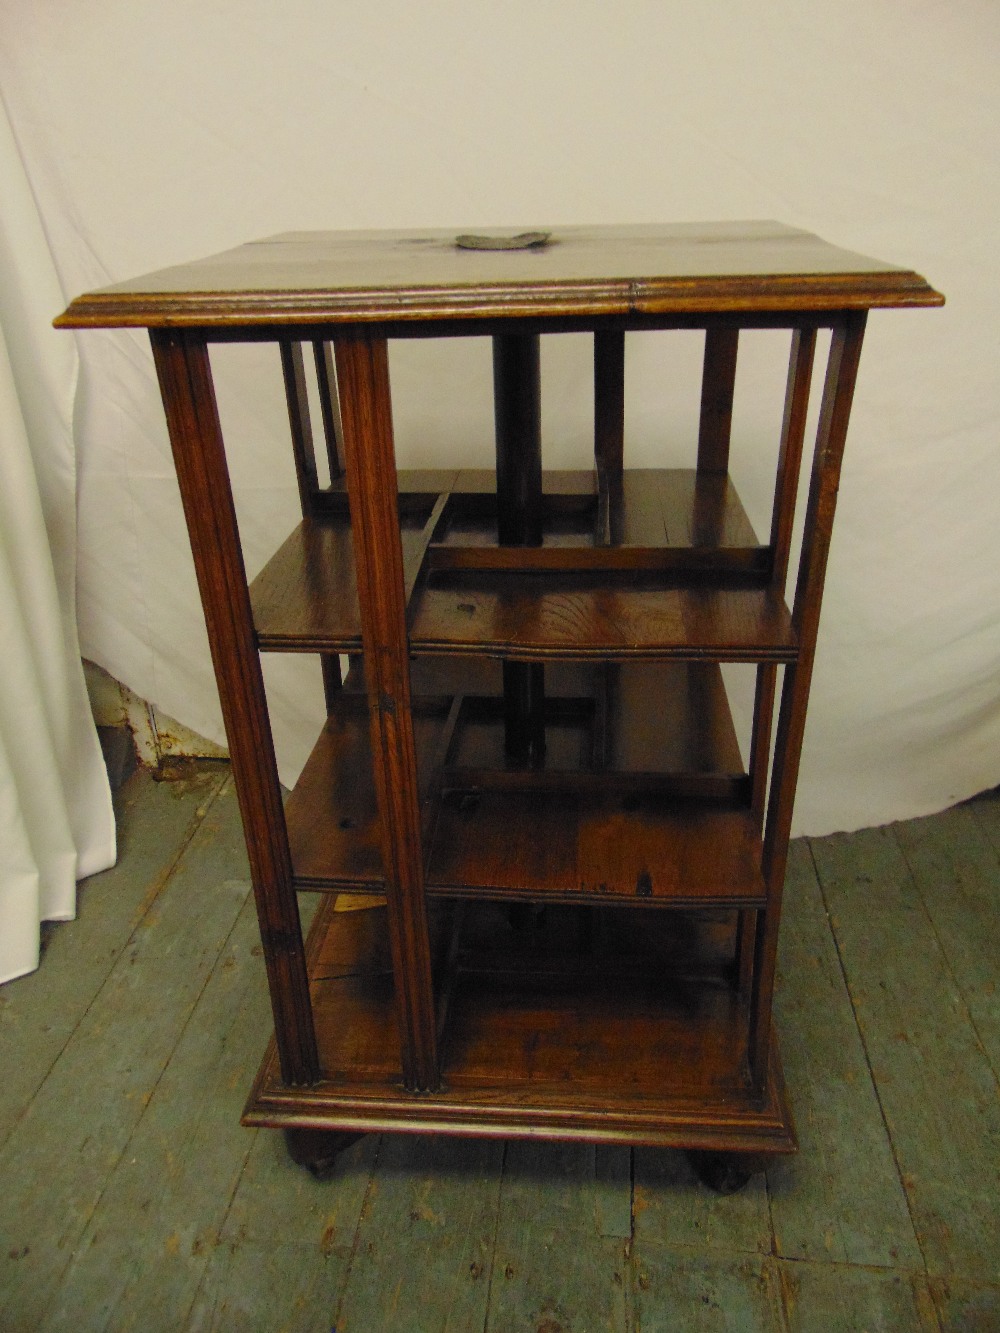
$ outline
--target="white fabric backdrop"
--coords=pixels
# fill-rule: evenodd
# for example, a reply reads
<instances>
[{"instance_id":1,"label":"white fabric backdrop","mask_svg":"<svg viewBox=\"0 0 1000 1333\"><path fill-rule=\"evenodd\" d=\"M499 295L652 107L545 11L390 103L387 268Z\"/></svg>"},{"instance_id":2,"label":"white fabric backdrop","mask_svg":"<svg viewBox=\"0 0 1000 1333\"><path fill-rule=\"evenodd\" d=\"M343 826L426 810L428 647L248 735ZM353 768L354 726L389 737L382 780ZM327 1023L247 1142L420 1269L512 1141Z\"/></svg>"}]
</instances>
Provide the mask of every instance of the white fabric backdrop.
<instances>
[{"instance_id":1,"label":"white fabric backdrop","mask_svg":"<svg viewBox=\"0 0 1000 1333\"><path fill-rule=\"evenodd\" d=\"M3 672L0 681L0 983L34 969L38 964L41 920L69 920L75 915L76 880L114 864L115 830L108 782L85 688L75 621L75 484L71 414L76 368L75 348L50 328L51 308L62 298L28 186L5 118L0 115L0 175L5 187L0 223L0 624L3 634Z\"/></svg>"},{"instance_id":2,"label":"white fabric backdrop","mask_svg":"<svg viewBox=\"0 0 1000 1333\"><path fill-rule=\"evenodd\" d=\"M73 293L289 228L512 225L776 217L849 248L916 268L949 296L943 312L877 312L871 319L847 453L796 816L797 832L857 827L934 810L1000 781L1000 603L997 358L999 326L994 238L998 204L1000 7L986 0L900 6L894 1L725 0L709 7L679 0L476 4L288 0L281 6L104 0L70 8L36 0L0 0L7 21L0 80L65 289ZM80 610L83 651L172 716L221 739L217 701L147 344L138 334L79 334ZM276 358L229 348L215 359L225 425L232 431L234 485L252 569L296 521ZM488 355L479 345L393 347L399 461L405 464L490 456ZM699 347L665 334L629 340L627 451L635 465L691 453ZM771 469L785 351L765 335L746 354L737 385L735 468L745 500L759 524ZM590 413L586 346L572 338L544 350L545 463L566 466L586 458ZM321 698L314 664L282 658L267 664L284 780L291 781L314 736Z\"/></svg>"}]
</instances>

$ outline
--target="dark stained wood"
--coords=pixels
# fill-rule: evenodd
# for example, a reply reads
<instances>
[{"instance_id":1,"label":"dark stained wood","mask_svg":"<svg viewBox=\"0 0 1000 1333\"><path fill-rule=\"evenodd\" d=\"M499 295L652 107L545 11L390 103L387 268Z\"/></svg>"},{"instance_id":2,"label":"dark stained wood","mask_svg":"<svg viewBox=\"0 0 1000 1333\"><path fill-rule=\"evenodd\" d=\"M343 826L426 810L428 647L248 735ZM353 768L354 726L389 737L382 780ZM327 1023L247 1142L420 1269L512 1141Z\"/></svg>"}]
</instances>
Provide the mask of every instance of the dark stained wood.
<instances>
[{"instance_id":1,"label":"dark stained wood","mask_svg":"<svg viewBox=\"0 0 1000 1333\"><path fill-rule=\"evenodd\" d=\"M343 431L333 349L329 342L316 339L313 343L314 356L329 472L332 482L343 475Z\"/></svg>"},{"instance_id":2,"label":"dark stained wood","mask_svg":"<svg viewBox=\"0 0 1000 1333\"><path fill-rule=\"evenodd\" d=\"M555 230L553 243L541 250L494 252L463 250L454 245L456 231L322 233L287 233L78 298L58 322L60 327L159 326L274 326L390 321L403 325L450 318L472 320L639 314L867 309L873 306L940 305L944 299L914 273L835 248L808 233L771 222L725 222L636 227L566 227Z\"/></svg>"},{"instance_id":3,"label":"dark stained wood","mask_svg":"<svg viewBox=\"0 0 1000 1333\"><path fill-rule=\"evenodd\" d=\"M342 686L342 672L338 654L324 653L320 655L320 661L325 700L328 713L333 709L337 694Z\"/></svg>"},{"instance_id":4,"label":"dark stained wood","mask_svg":"<svg viewBox=\"0 0 1000 1333\"><path fill-rule=\"evenodd\" d=\"M302 940L260 662L254 641L247 583L206 346L196 333L152 332L151 339L205 617L243 821L260 921L282 1068L289 1084L310 1083L316 1074L316 1052Z\"/></svg>"},{"instance_id":5,"label":"dark stained wood","mask_svg":"<svg viewBox=\"0 0 1000 1333\"><path fill-rule=\"evenodd\" d=\"M244 1123L345 1129L372 1127L515 1136L544 1134L567 1139L715 1147L738 1151L789 1152L795 1141L776 1055L764 1100L750 1090L745 1063L745 1014L726 984L705 986L692 975L669 988L648 966L630 984L627 976L580 969L564 977L514 970L467 971L450 1007L440 1090L416 1099L402 1091L392 1075L398 1048L383 931L376 921L359 928L358 918L378 918L379 912L338 913L326 898L310 932L321 942L310 954L334 961L329 975L312 983L322 1063L330 1076L305 1094L285 1088L268 1053L244 1113Z\"/></svg>"},{"instance_id":6,"label":"dark stained wood","mask_svg":"<svg viewBox=\"0 0 1000 1333\"><path fill-rule=\"evenodd\" d=\"M795 330L792 337L782 428L779 449L771 534L771 544L774 554L773 578L776 586L784 588L788 566L809 400L815 351L816 333L814 329Z\"/></svg>"},{"instance_id":7,"label":"dark stained wood","mask_svg":"<svg viewBox=\"0 0 1000 1333\"><path fill-rule=\"evenodd\" d=\"M622 482L624 462L624 373L625 339L624 329L595 331L594 338L594 391L595 461L599 491L599 502L595 533L597 545L620 544L623 538L622 525Z\"/></svg>"},{"instance_id":8,"label":"dark stained wood","mask_svg":"<svg viewBox=\"0 0 1000 1333\"><path fill-rule=\"evenodd\" d=\"M533 547L542 545L542 492L540 344L538 335L504 335L493 337L493 361L496 458L497 538L500 547ZM544 714L544 669L540 664L505 660L503 667L507 756L513 764L539 763L545 749Z\"/></svg>"},{"instance_id":9,"label":"dark stained wood","mask_svg":"<svg viewBox=\"0 0 1000 1333\"><path fill-rule=\"evenodd\" d=\"M463 791L484 787L530 808L535 795L565 793L573 801L588 803L640 824L653 817L643 801L670 805L699 796L729 808L745 806L746 779L719 669L712 664L627 664L618 669L606 705L609 711L603 775L588 770L593 750L593 704L602 682L594 670L559 664L551 672L546 765L527 774L507 771L500 671L484 676L475 663L459 662L446 672L434 658L420 666L415 683L421 690L412 705L420 793L425 823L435 824L443 791L448 792L446 818L462 820ZM350 679L285 806L296 885L302 888L370 892L384 889L379 816L369 749L367 712ZM576 822L566 828L566 854L555 875L560 884L575 884L576 864L587 853ZM474 818L490 822L487 841L494 847L513 835L502 809L491 816L489 801ZM465 697L474 707L462 711L445 754L440 753L453 699ZM450 895L453 882L435 878L432 857L426 887L430 893ZM752 838L747 846L748 869L758 897L762 891L752 872ZM562 701L580 706L576 715L556 712ZM610 888L597 892L596 902L616 891ZM538 892L547 897L550 887L540 882ZM620 881L634 895L634 880ZM661 900L651 888L649 906ZM689 810L688 833L696 831ZM556 841L548 851L556 859ZM581 900L579 886L571 897Z\"/></svg>"},{"instance_id":10,"label":"dark stained wood","mask_svg":"<svg viewBox=\"0 0 1000 1333\"><path fill-rule=\"evenodd\" d=\"M785 667L773 765L772 792L765 829L763 870L768 887L768 906L757 922L753 987L751 998L751 1065L758 1081L765 1077L781 897L822 598L843 454L866 321L866 312L849 313L832 337L814 455L793 616L800 644L797 659Z\"/></svg>"},{"instance_id":11,"label":"dark stained wood","mask_svg":"<svg viewBox=\"0 0 1000 1333\"><path fill-rule=\"evenodd\" d=\"M546 750L545 725L544 667L540 664L506 660L503 663L503 689L505 724L505 752L511 763L518 766L541 764Z\"/></svg>"},{"instance_id":12,"label":"dark stained wood","mask_svg":"<svg viewBox=\"0 0 1000 1333\"><path fill-rule=\"evenodd\" d=\"M392 1128L657 1145L754 1156L795 1150L770 1015L788 838L839 472L867 308L942 303L922 278L770 222L559 230L530 250L464 251L451 233L290 234L79 299L58 323L151 326L246 820L278 1035L251 1096L247 1121L313 1134ZM304 519L247 591L208 367L211 340L280 343ZM497 471L430 472L399 478L394 457L386 338L473 335L494 339ZM697 470L624 470L624 336L629 330L701 330L705 348ZM760 544L727 476L737 353L741 331L788 327L793 337L770 536ZM541 467L539 336L573 330L594 336L595 471L544 475ZM283 816L257 655L261 651L318 652L330 719ZM784 599L816 329L833 330L792 614ZM758 683L749 775L743 770L719 665L755 663ZM313 448L302 346L313 345L329 468L322 485ZM293 889L325 890L305 968ZM766 783L778 665L784 674L770 789ZM532 1298L510 1306L543 1322L559 1311ZM338 653L353 659L342 682Z\"/></svg>"},{"instance_id":13,"label":"dark stained wood","mask_svg":"<svg viewBox=\"0 0 1000 1333\"><path fill-rule=\"evenodd\" d=\"M694 573L742 576L759 584L767 581L770 562L768 548L755 546L741 548L608 545L591 547L563 544L538 547L495 547L485 544L462 546L443 544L429 547L426 569L429 574L476 570L517 574L560 573L632 573L639 575L653 573L676 574ZM619 506L618 514L634 520L645 518L652 520L660 517L655 490L645 505ZM638 481L628 472L625 480L634 485Z\"/></svg>"},{"instance_id":14,"label":"dark stained wood","mask_svg":"<svg viewBox=\"0 0 1000 1333\"><path fill-rule=\"evenodd\" d=\"M605 547L565 542L541 547L501 547L496 544L493 472L400 472L399 520L407 597L423 571L430 577L464 571L531 573L584 571L594 575L610 571L682 575L728 573L763 585L771 568L768 548L760 546L730 480L683 469L637 469L624 472L620 545ZM320 517L303 519L254 579L250 591L259 646L269 651L360 650L361 635L354 554L344 491L320 493L316 501L332 506ZM554 505L593 495L592 473L546 474L544 500L552 504L546 523L554 540L558 513ZM423 628L416 619L410 624L411 648L419 653ZM701 540L701 526L708 522L720 545L709 545ZM475 514L463 507L457 520L453 507L469 502L482 506ZM593 528L589 510L583 529Z\"/></svg>"},{"instance_id":15,"label":"dark stained wood","mask_svg":"<svg viewBox=\"0 0 1000 1333\"><path fill-rule=\"evenodd\" d=\"M772 586L784 596L791 544L816 340L815 329L801 329L794 332L792 338L779 452L771 532ZM752 787L752 807L756 820L763 826L767 794L773 719L777 685L777 667L770 662L758 666L752 731L749 768ZM750 988L757 918L748 913L741 921L739 948L741 985L745 992Z\"/></svg>"},{"instance_id":16,"label":"dark stained wood","mask_svg":"<svg viewBox=\"0 0 1000 1333\"><path fill-rule=\"evenodd\" d=\"M706 330L698 448L698 472L727 474L728 466L739 333L737 328L714 326Z\"/></svg>"},{"instance_id":17,"label":"dark stained wood","mask_svg":"<svg viewBox=\"0 0 1000 1333\"><path fill-rule=\"evenodd\" d=\"M800 330L793 333L778 463L770 545L773 553L772 584L784 595L791 543L815 347L815 330ZM763 820L777 674L773 665L763 665L758 671L750 766L753 789L753 807L759 818Z\"/></svg>"},{"instance_id":18,"label":"dark stained wood","mask_svg":"<svg viewBox=\"0 0 1000 1333\"><path fill-rule=\"evenodd\" d=\"M284 339L279 343L297 482L303 519L309 519L317 508L319 485L301 343ZM336 694L341 685L341 671L337 654L323 653L320 659L325 699L328 711L332 708ZM329 448L331 439L333 407L330 395L330 383L322 353L323 344L316 344L317 352L316 360L322 389L325 382L325 393L322 397L324 425ZM331 478L339 476L335 439L331 459ZM339 425L339 406L336 418Z\"/></svg>"},{"instance_id":19,"label":"dark stained wood","mask_svg":"<svg viewBox=\"0 0 1000 1333\"><path fill-rule=\"evenodd\" d=\"M313 497L319 488L308 395L301 343L283 338L279 344L296 475L302 512L305 517L312 513Z\"/></svg>"},{"instance_id":20,"label":"dark stained wood","mask_svg":"<svg viewBox=\"0 0 1000 1333\"><path fill-rule=\"evenodd\" d=\"M540 545L542 531L542 479L540 417L540 351L538 336L496 335L493 339L493 364L496 438L498 539L501 546Z\"/></svg>"},{"instance_id":21,"label":"dark stained wood","mask_svg":"<svg viewBox=\"0 0 1000 1333\"><path fill-rule=\"evenodd\" d=\"M420 814L411 712L403 557L397 524L396 487L384 483L396 475L386 342L359 334L339 337L334 348L341 387L344 437L371 723L372 764L380 814L390 937L392 944L404 1082L412 1090L434 1089L439 1082L427 926L423 893Z\"/></svg>"},{"instance_id":22,"label":"dark stained wood","mask_svg":"<svg viewBox=\"0 0 1000 1333\"><path fill-rule=\"evenodd\" d=\"M285 808L296 884L301 887L321 887L339 890L383 891L385 881L381 843L382 833L369 740L367 708L355 696L347 695L337 701ZM418 771L421 790L425 792L431 776L427 762L447 715L441 711L415 712L413 723L420 765Z\"/></svg>"},{"instance_id":23,"label":"dark stained wood","mask_svg":"<svg viewBox=\"0 0 1000 1333\"><path fill-rule=\"evenodd\" d=\"M596 575L561 578L527 575L506 581L501 575L439 575L416 590L411 606L412 645L415 651L462 654L519 654L545 660L566 657L580 660L642 657L744 661L789 661L797 654L797 640L783 600L768 589L749 587L673 586L665 579L650 583L614 582Z\"/></svg>"},{"instance_id":24,"label":"dark stained wood","mask_svg":"<svg viewBox=\"0 0 1000 1333\"><path fill-rule=\"evenodd\" d=\"M520 790L501 783L445 793L426 870L428 885L436 892L533 901L593 902L628 902L635 907L762 905L766 895L760 871L760 838L746 809L658 791L653 784L621 793L610 783L601 790L576 789L566 780L555 790L529 785Z\"/></svg>"}]
</instances>

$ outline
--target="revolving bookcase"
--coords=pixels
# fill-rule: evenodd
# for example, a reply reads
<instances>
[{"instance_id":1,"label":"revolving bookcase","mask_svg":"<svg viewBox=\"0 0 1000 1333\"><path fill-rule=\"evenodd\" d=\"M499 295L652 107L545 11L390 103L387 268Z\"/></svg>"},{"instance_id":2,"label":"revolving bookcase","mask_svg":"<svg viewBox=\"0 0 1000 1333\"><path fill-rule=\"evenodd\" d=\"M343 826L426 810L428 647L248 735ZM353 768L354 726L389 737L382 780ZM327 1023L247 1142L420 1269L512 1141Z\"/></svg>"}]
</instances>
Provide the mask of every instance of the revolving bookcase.
<instances>
[{"instance_id":1,"label":"revolving bookcase","mask_svg":"<svg viewBox=\"0 0 1000 1333\"><path fill-rule=\"evenodd\" d=\"M351 1135L374 1129L579 1138L761 1156L795 1149L770 1014L786 853L840 467L868 309L942 303L917 274L855 255L776 223L717 223L457 237L451 233L290 233L80 298L57 322L64 326L149 328L215 665L248 848L274 1017L274 1035L246 1106L245 1123L286 1128L294 1156L316 1163ZM248 586L211 376L212 343L274 342L283 375L303 519ZM462 336L492 340L496 468L396 471L388 364L389 339ZM683 328L704 344L699 423L689 469L625 467L625 355L630 332ZM775 479L770 532L757 536L728 474L733 394L740 338L771 328L788 330L790 354L782 424L768 467ZM583 471L542 469L539 338L573 332L593 335L594 461ZM259 655L285 652L319 655L329 716L293 793L281 799ZM829 347L799 545L792 538L818 333ZM721 667L744 663L757 672L753 728L741 756ZM304 942L296 894L324 895ZM320 418L324 448L317 457L311 416Z\"/></svg>"}]
</instances>

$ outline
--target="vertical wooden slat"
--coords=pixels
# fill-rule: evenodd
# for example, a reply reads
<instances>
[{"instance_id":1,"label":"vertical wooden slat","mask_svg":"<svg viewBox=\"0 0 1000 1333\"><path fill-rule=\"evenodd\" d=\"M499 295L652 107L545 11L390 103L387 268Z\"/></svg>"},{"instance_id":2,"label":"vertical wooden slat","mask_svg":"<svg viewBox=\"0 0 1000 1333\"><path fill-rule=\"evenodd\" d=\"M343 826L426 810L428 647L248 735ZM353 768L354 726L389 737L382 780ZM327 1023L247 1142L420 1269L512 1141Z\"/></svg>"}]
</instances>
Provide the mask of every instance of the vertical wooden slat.
<instances>
[{"instance_id":1,"label":"vertical wooden slat","mask_svg":"<svg viewBox=\"0 0 1000 1333\"><path fill-rule=\"evenodd\" d=\"M335 366L332 348L329 342L315 340L313 346L319 393L322 420L331 481L343 476L343 430Z\"/></svg>"},{"instance_id":2,"label":"vertical wooden slat","mask_svg":"<svg viewBox=\"0 0 1000 1333\"><path fill-rule=\"evenodd\" d=\"M542 481L540 380L540 341L538 335L502 334L493 337L498 537L500 545L540 546L542 542ZM505 661L503 665L506 751L512 763L540 763L545 747L544 716L544 669L541 664Z\"/></svg>"},{"instance_id":3,"label":"vertical wooden slat","mask_svg":"<svg viewBox=\"0 0 1000 1333\"><path fill-rule=\"evenodd\" d=\"M315 1082L319 1071L303 944L265 693L255 638L243 559L206 343L196 332L153 330L151 340L208 633L246 839L271 998L282 1076L289 1085Z\"/></svg>"},{"instance_id":4,"label":"vertical wooden slat","mask_svg":"<svg viewBox=\"0 0 1000 1333\"><path fill-rule=\"evenodd\" d=\"M787 574L809 400L816 341L816 329L804 328L793 331L786 388L770 539L772 554L772 587L783 594ZM770 755L770 746L779 667L770 662L758 666L757 672L749 771L751 782L751 810L759 826L763 826ZM757 920L756 911L747 911L740 914L737 946L741 990L747 994L752 981L754 942Z\"/></svg>"},{"instance_id":5,"label":"vertical wooden slat","mask_svg":"<svg viewBox=\"0 0 1000 1333\"><path fill-rule=\"evenodd\" d=\"M595 461L598 479L598 506L597 539L602 544L621 544L623 535L624 391L624 365L625 335L622 329L596 331L594 335L594 385Z\"/></svg>"},{"instance_id":6,"label":"vertical wooden slat","mask_svg":"<svg viewBox=\"0 0 1000 1333\"><path fill-rule=\"evenodd\" d=\"M755 946L754 980L751 1001L749 1053L751 1072L757 1087L762 1088L766 1078L770 1033L770 1021L781 898L809 692L815 652L823 590L844 449L866 321L867 312L847 312L833 330L814 456L805 524L805 536L792 615L798 641L798 659L786 667L777 730L774 767L763 847L763 871L767 889L767 906L759 915Z\"/></svg>"},{"instance_id":7,"label":"vertical wooden slat","mask_svg":"<svg viewBox=\"0 0 1000 1333\"><path fill-rule=\"evenodd\" d=\"M494 398L497 471L498 539L501 545L539 546L542 540L542 480L540 406L540 341L538 335L503 334L493 337Z\"/></svg>"},{"instance_id":8,"label":"vertical wooden slat","mask_svg":"<svg viewBox=\"0 0 1000 1333\"><path fill-rule=\"evenodd\" d=\"M293 451L301 508L304 518L313 515L319 485L305 371L301 343L283 338L279 343ZM328 713L332 711L342 684L342 674L337 654L323 653L320 657L325 700ZM323 380L321 376L321 401ZM324 407L324 426L326 412Z\"/></svg>"},{"instance_id":9,"label":"vertical wooden slat","mask_svg":"<svg viewBox=\"0 0 1000 1333\"><path fill-rule=\"evenodd\" d=\"M772 588L783 593L787 573L807 416L816 340L815 329L794 330L791 346L771 529L772 567ZM772 664L765 664L758 668L750 767L753 812L759 823L763 821L772 722L778 668Z\"/></svg>"},{"instance_id":10,"label":"vertical wooden slat","mask_svg":"<svg viewBox=\"0 0 1000 1333\"><path fill-rule=\"evenodd\" d=\"M738 328L712 325L706 329L697 465L699 471L727 473L728 463L739 333Z\"/></svg>"},{"instance_id":11,"label":"vertical wooden slat","mask_svg":"<svg viewBox=\"0 0 1000 1333\"><path fill-rule=\"evenodd\" d=\"M817 331L812 328L795 330L792 337L772 521L771 544L774 551L772 586L783 591L787 573L813 369Z\"/></svg>"},{"instance_id":12,"label":"vertical wooden slat","mask_svg":"<svg viewBox=\"0 0 1000 1333\"><path fill-rule=\"evenodd\" d=\"M296 474L303 516L310 515L313 511L318 482L308 397L301 343L283 337L279 343Z\"/></svg>"},{"instance_id":13,"label":"vertical wooden slat","mask_svg":"<svg viewBox=\"0 0 1000 1333\"><path fill-rule=\"evenodd\" d=\"M505 753L508 760L515 765L540 765L545 751L544 711L544 668L542 664L504 660L502 667L505 728Z\"/></svg>"},{"instance_id":14,"label":"vertical wooden slat","mask_svg":"<svg viewBox=\"0 0 1000 1333\"><path fill-rule=\"evenodd\" d=\"M398 523L397 489L386 339L353 331L335 339L335 358L342 394L341 407L371 724L373 770L381 820L389 925L404 1082L410 1090L433 1090L439 1085L435 1013L423 878L423 860L415 746L412 724L402 551Z\"/></svg>"}]
</instances>

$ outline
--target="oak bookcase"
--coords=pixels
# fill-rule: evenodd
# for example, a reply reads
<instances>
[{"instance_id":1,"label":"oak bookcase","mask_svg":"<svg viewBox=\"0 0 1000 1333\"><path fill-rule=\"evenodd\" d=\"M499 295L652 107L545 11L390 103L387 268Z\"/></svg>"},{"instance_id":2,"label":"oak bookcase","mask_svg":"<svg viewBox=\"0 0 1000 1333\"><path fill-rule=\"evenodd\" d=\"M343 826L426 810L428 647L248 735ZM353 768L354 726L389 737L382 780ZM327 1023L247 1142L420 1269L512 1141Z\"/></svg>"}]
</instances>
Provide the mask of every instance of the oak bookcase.
<instances>
[{"instance_id":1,"label":"oak bookcase","mask_svg":"<svg viewBox=\"0 0 1000 1333\"><path fill-rule=\"evenodd\" d=\"M680 1146L747 1166L796 1146L770 1016L788 838L840 468L868 309L942 303L919 275L834 248L810 234L773 223L713 223L456 237L453 233L289 233L82 297L56 322L63 326L149 328L210 639L247 841L274 1017L274 1035L246 1106L245 1123L285 1128L296 1159L317 1165L353 1134L375 1129L584 1139ZM248 587L208 355L218 341L276 343L284 379L303 519ZM396 471L386 342L394 338L457 336L493 340L496 470ZM659 329L687 329L704 344L699 426L688 469L624 467L626 334ZM790 354L783 422L767 467L775 473L773 517L763 540L755 533L727 473L739 338L761 328L788 330ZM569 332L593 334L594 466L573 473L542 470L539 337ZM260 662L261 652L317 653L322 663L328 720L287 803L279 788ZM791 542L818 332L831 332L800 547ZM755 666L757 702L744 765L721 672L723 662ZM297 892L326 895L303 941ZM320 407L325 454L317 463L306 373ZM794 594L788 607L784 591L794 553Z\"/></svg>"}]
</instances>

